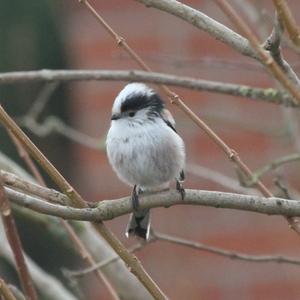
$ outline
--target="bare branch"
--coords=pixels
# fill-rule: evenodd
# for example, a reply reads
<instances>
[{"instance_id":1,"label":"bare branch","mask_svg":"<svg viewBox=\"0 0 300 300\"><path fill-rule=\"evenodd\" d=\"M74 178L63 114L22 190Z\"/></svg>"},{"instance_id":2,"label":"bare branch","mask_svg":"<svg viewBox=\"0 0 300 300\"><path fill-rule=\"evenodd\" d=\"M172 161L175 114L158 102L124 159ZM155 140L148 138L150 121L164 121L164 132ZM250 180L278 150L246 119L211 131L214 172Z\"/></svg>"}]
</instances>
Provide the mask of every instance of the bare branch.
<instances>
[{"instance_id":1,"label":"bare branch","mask_svg":"<svg viewBox=\"0 0 300 300\"><path fill-rule=\"evenodd\" d=\"M251 45L255 50L266 68L279 82L295 99L296 101L300 102L300 92L297 86L291 81L287 77L275 60L268 52L266 52L260 44L258 39L251 30L234 9L226 0L215 0L224 12L249 41Z\"/></svg>"},{"instance_id":2,"label":"bare branch","mask_svg":"<svg viewBox=\"0 0 300 300\"><path fill-rule=\"evenodd\" d=\"M214 81L202 80L190 77L185 77L168 74L153 72L148 72L136 70L42 70L38 71L28 71L16 72L0 73L0 84L9 83L13 83L43 81L68 81L101 80L124 81L132 81L171 85L194 90L211 92L249 98L255 100L260 100L276 104L280 104L293 107L298 107L287 93L271 88L265 89L254 87ZM43 130L37 127L37 124L30 123L25 118L22 125L32 128L36 134L43 136L56 128L62 126L56 119L47 121L51 123ZM31 121L33 118L29 118Z\"/></svg>"},{"instance_id":3,"label":"bare branch","mask_svg":"<svg viewBox=\"0 0 300 300\"><path fill-rule=\"evenodd\" d=\"M248 40L238 34L225 26L197 10L178 1L172 0L136 0L136 1L144 4L148 7L153 7L160 10L164 11L182 19L187 22L196 27L208 33L213 37L218 40L228 45L240 53L244 55L256 58L258 57L251 47Z\"/></svg>"},{"instance_id":4,"label":"bare branch","mask_svg":"<svg viewBox=\"0 0 300 300\"><path fill-rule=\"evenodd\" d=\"M276 169L285 164L292 162L299 161L300 159L300 154L298 153L293 153L295 154L286 155L277 159L274 160L262 167L253 173L253 177L251 181L247 183L247 186L252 186L255 182L256 180L261 178L262 176L268 172Z\"/></svg>"},{"instance_id":5,"label":"bare branch","mask_svg":"<svg viewBox=\"0 0 300 300\"><path fill-rule=\"evenodd\" d=\"M11 211L10 204L8 200L5 192L2 178L0 178L0 211L2 218L3 224L5 228L5 232L16 262L17 269L19 277L22 287L23 291L29 300L38 300L37 295L29 272L27 266L25 262L21 241L19 237L17 228Z\"/></svg>"},{"instance_id":6,"label":"bare branch","mask_svg":"<svg viewBox=\"0 0 300 300\"><path fill-rule=\"evenodd\" d=\"M71 205L69 198L65 195L56 191L57 190L47 188L45 187L29 181L27 179L27 181L16 175L12 173L11 173L1 170L0 173L4 182L5 185L9 185L11 187L17 190L20 190L30 195L30 194L45 199L50 202L59 204L64 205Z\"/></svg>"},{"instance_id":7,"label":"bare branch","mask_svg":"<svg viewBox=\"0 0 300 300\"><path fill-rule=\"evenodd\" d=\"M283 30L284 29L280 18L279 19L278 14L275 14L274 25L272 31L270 35L264 43L263 46L263 48L270 52L274 54L275 53L279 51L280 51L280 46L282 38Z\"/></svg>"},{"instance_id":8,"label":"bare branch","mask_svg":"<svg viewBox=\"0 0 300 300\"><path fill-rule=\"evenodd\" d=\"M51 96L58 87L59 86L59 82L51 82L53 83L49 83L44 86L38 95L36 100L34 101L29 110L27 114L29 116L33 119L36 119L41 113L44 109L47 104L51 98Z\"/></svg>"},{"instance_id":9,"label":"bare branch","mask_svg":"<svg viewBox=\"0 0 300 300\"><path fill-rule=\"evenodd\" d=\"M2 295L1 300L2 298L3 297L4 300L17 300L16 298L6 283L1 277L0 279L0 295L1 297Z\"/></svg>"},{"instance_id":10,"label":"bare branch","mask_svg":"<svg viewBox=\"0 0 300 300\"><path fill-rule=\"evenodd\" d=\"M270 263L285 264L297 266L300 266L300 259L292 257L281 255L253 255L224 249L215 247L201 243L180 238L176 236L163 233L160 233L156 231L152 231L149 241L147 243L137 244L131 247L129 251L135 251L143 249L146 246L153 242L161 241L183 246L188 247L193 249L228 258L236 260L252 262L257 263ZM87 268L82 270L76 271L65 270L64 273L69 277L80 277L88 274L93 271L95 267L102 268L108 264L120 259L118 256L115 256L102 262L91 268Z\"/></svg>"},{"instance_id":11,"label":"bare branch","mask_svg":"<svg viewBox=\"0 0 300 300\"><path fill-rule=\"evenodd\" d=\"M19 289L19 288L14 285L8 284L10 285L8 285L11 291L16 298L16 300L26 300L24 295L23 294Z\"/></svg>"},{"instance_id":12,"label":"bare branch","mask_svg":"<svg viewBox=\"0 0 300 300\"><path fill-rule=\"evenodd\" d=\"M202 166L192 163L194 164L187 164L186 167L187 172L195 176L197 176L213 182L218 185L242 194L259 194L256 190L248 188L241 186L237 180L221 173Z\"/></svg>"},{"instance_id":13,"label":"bare branch","mask_svg":"<svg viewBox=\"0 0 300 300\"><path fill-rule=\"evenodd\" d=\"M168 207L175 205L198 205L219 208L223 208L247 211L270 215L300 216L300 202L296 201L273 197L267 198L256 196L220 192L197 190L186 190L186 196L184 202L176 191L170 191L157 194L145 195L141 198L141 208ZM112 200L104 200L97 203L92 207L88 208L76 208L49 203L39 198L16 191L8 187L4 187L7 195L11 201L17 204L33 210L40 213L51 215L67 219L86 221L91 221L95 222L109 220L120 216L132 212L132 204L129 197Z\"/></svg>"},{"instance_id":14,"label":"bare branch","mask_svg":"<svg viewBox=\"0 0 300 300\"><path fill-rule=\"evenodd\" d=\"M300 259L285 256L281 255L251 255L234 251L227 250L207 245L197 242L184 239L174 236L162 233L154 232L153 235L157 240L179 245L187 247L217 255L225 257L232 259L245 261L259 263L266 263L270 262L275 263L281 263L295 265L300 265Z\"/></svg>"},{"instance_id":15,"label":"bare branch","mask_svg":"<svg viewBox=\"0 0 300 300\"><path fill-rule=\"evenodd\" d=\"M69 183L62 175L40 151L5 111L0 105L0 119L4 126L11 131L20 141L24 147L40 165L49 175L52 179L70 199L74 207L87 208L87 204L80 195ZM130 268L132 273L136 276L155 299L161 300L165 300L166 297L158 286L144 269L142 265L138 259L130 253L128 252L126 248L119 240L104 224L100 219L97 223L93 223L93 225L99 234L101 234L110 245Z\"/></svg>"},{"instance_id":16,"label":"bare branch","mask_svg":"<svg viewBox=\"0 0 300 300\"><path fill-rule=\"evenodd\" d=\"M118 260L104 267L102 271L103 271L108 279L113 285L122 299L135 300L152 300L153 298L138 279L134 276L123 262L122 260ZM116 254L106 241L97 233L95 229L90 223L85 222L77 223L74 229L84 244L95 259L97 261L104 261ZM17 211L27 218L35 221L35 222L44 224L48 234L52 236L63 244L67 236L62 232L57 230L57 223L56 218L40 214L36 214L34 211L24 209L20 206L14 205L17 207L22 208ZM32 182L33 180L30 175L13 162L12 160L5 156L0 151L0 169L8 170L20 176L18 180L26 182L20 183L24 186L27 186L26 180ZM49 284L43 274L37 274L36 278L34 273L30 268L34 280L43 295L48 293L47 298L52 299L51 295L52 289L60 291L58 293L65 295L64 291L62 291L52 282L52 278L49 278ZM3 249L7 249L5 242L0 238L0 252L4 254ZM32 188L28 187L29 194L32 194ZM52 189L52 195L55 200L54 196L56 192ZM42 286L43 283L39 284L40 279L47 287ZM66 198L65 194L59 194L61 195ZM62 296L61 300L66 300ZM64 202L64 198L62 198L62 203ZM21 188L14 187L18 190ZM51 198L47 200L51 202ZM69 203L68 198L66 203ZM38 197L45 199L45 197ZM59 232L63 234L58 234Z\"/></svg>"},{"instance_id":17,"label":"bare branch","mask_svg":"<svg viewBox=\"0 0 300 300\"><path fill-rule=\"evenodd\" d=\"M300 45L300 31L294 18L285 0L273 0L273 2L276 8L277 12L279 16L282 20L286 28L288 33L291 40L295 45L299 47Z\"/></svg>"},{"instance_id":18,"label":"bare branch","mask_svg":"<svg viewBox=\"0 0 300 300\"><path fill-rule=\"evenodd\" d=\"M290 65L284 58L282 54L280 46L282 38L283 30L283 26L282 21L278 15L279 14L275 14L274 24L272 32L263 45L263 48L267 50L271 55L275 61L282 70L286 75L295 85L299 90L300 88L300 81L297 75L293 69Z\"/></svg>"},{"instance_id":19,"label":"bare branch","mask_svg":"<svg viewBox=\"0 0 300 300\"><path fill-rule=\"evenodd\" d=\"M93 266L82 270L77 271L73 271L65 269L63 271L64 275L68 277L80 277L90 273L98 269L101 269L114 262L118 260L120 260L120 258L118 255L114 255L114 256L103 261L101 261ZM132 253L142 249L144 246L150 244L148 243L153 241L155 240L151 239L150 240L144 243L139 243L129 248L128 251Z\"/></svg>"},{"instance_id":20,"label":"bare branch","mask_svg":"<svg viewBox=\"0 0 300 300\"><path fill-rule=\"evenodd\" d=\"M77 298L70 293L63 285L59 280L44 271L29 258L25 254L26 262L28 266L30 273L36 285L40 292L46 299L53 300L57 300L57 295L59 295L61 300L77 300ZM6 260L12 265L16 264L15 263L13 256L6 239L4 229L0 222L0 250L1 256Z\"/></svg>"}]
</instances>

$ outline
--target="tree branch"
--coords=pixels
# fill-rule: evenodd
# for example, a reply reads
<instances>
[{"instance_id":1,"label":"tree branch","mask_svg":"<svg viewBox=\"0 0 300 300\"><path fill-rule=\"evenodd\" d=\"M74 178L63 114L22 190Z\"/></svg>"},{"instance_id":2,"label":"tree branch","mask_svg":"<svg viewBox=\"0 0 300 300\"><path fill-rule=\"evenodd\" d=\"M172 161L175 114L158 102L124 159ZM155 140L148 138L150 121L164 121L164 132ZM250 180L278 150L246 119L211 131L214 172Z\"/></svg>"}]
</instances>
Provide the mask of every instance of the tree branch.
<instances>
[{"instance_id":1,"label":"tree branch","mask_svg":"<svg viewBox=\"0 0 300 300\"><path fill-rule=\"evenodd\" d=\"M300 202L294 200L290 200L274 197L266 198L258 196L254 196L230 193L198 190L186 190L185 200L182 201L180 195L174 190L167 192L141 196L141 208L168 207L175 205L198 205L219 208L223 208L247 211L270 215L300 216ZM98 222L112 219L128 213L132 212L132 205L130 197L126 197L113 200L105 200L95 203L93 207L85 208L77 208L49 203L35 196L25 194L19 191L16 191L9 187L4 187L7 195L11 201L17 204L33 210L37 212L67 219Z\"/></svg>"},{"instance_id":2,"label":"tree branch","mask_svg":"<svg viewBox=\"0 0 300 300\"><path fill-rule=\"evenodd\" d=\"M0 280L0 296L1 296L0 298L2 299L2 296L4 300L17 300L13 293L12 292L9 287L6 283L1 277Z\"/></svg>"},{"instance_id":3,"label":"tree branch","mask_svg":"<svg viewBox=\"0 0 300 300\"><path fill-rule=\"evenodd\" d=\"M247 39L238 34L222 24L193 8L178 1L172 0L136 0L136 1L144 4L148 7L153 7L160 10L164 11L178 17L196 27L206 32L216 39L228 45L240 53L244 55L252 57L257 59L258 58L255 52L251 47Z\"/></svg>"},{"instance_id":4,"label":"tree branch","mask_svg":"<svg viewBox=\"0 0 300 300\"><path fill-rule=\"evenodd\" d=\"M285 256L281 255L252 255L224 249L211 246L201 243L184 239L174 236L157 232L153 233L155 239L162 241L187 247L197 250L202 251L236 260L246 261L260 263L272 262L275 263L283 263L293 265L300 265L300 259Z\"/></svg>"},{"instance_id":5,"label":"tree branch","mask_svg":"<svg viewBox=\"0 0 300 300\"><path fill-rule=\"evenodd\" d=\"M262 177L263 175L272 170L274 170L285 164L292 162L299 161L300 159L300 153L295 153L287 155L278 158L263 166L253 173L253 179L248 182L246 182L246 186L248 186L250 187L254 185L256 181Z\"/></svg>"},{"instance_id":6,"label":"tree branch","mask_svg":"<svg viewBox=\"0 0 300 300\"><path fill-rule=\"evenodd\" d=\"M22 245L15 222L7 196L4 187L2 178L0 178L0 212L2 217L3 225L5 229L5 233L10 246L13 253L16 264L16 267L21 285L24 293L29 300L38 300L37 295L31 277L31 275L28 270L24 257Z\"/></svg>"},{"instance_id":7,"label":"tree branch","mask_svg":"<svg viewBox=\"0 0 300 300\"><path fill-rule=\"evenodd\" d=\"M48 70L35 71L27 71L0 73L0 84L6 84L42 81L46 81L50 82L55 81L67 81L100 80L123 81L135 81L170 85L200 91L204 91L230 95L234 96L245 97L255 100L260 100L276 104L280 104L293 107L299 107L287 93L271 88L266 89L248 86L214 81L204 80L194 78L154 72L150 72L135 70ZM23 123L28 126L27 122ZM42 131L40 134L44 134Z\"/></svg>"},{"instance_id":8,"label":"tree branch","mask_svg":"<svg viewBox=\"0 0 300 300\"><path fill-rule=\"evenodd\" d=\"M41 294L44 298L51 300L57 300L57 294L60 300L78 300L75 296L70 293L58 279L50 275L43 270L33 261L25 254L26 262L33 279ZM8 261L11 265L15 264L12 253L5 237L4 228L0 222L0 249L1 257Z\"/></svg>"},{"instance_id":9,"label":"tree branch","mask_svg":"<svg viewBox=\"0 0 300 300\"><path fill-rule=\"evenodd\" d=\"M283 0L273 0L273 3L276 8L277 12L279 16L282 20L286 28L290 38L293 43L298 47L300 46L300 31L294 18L289 8L287 3Z\"/></svg>"},{"instance_id":10,"label":"tree branch","mask_svg":"<svg viewBox=\"0 0 300 300\"><path fill-rule=\"evenodd\" d=\"M4 126L12 132L20 141L24 147L47 173L51 178L69 198L73 206L84 208L88 206L81 196L70 184L63 176L46 157L35 145L6 112L1 105L0 108L0 119ZM96 223L92 224L97 231L109 244L130 268L131 272L136 276L155 299L160 300L165 300L166 297L159 287L144 269L141 263L137 258L127 251L126 247L121 242L105 224L100 220Z\"/></svg>"},{"instance_id":11,"label":"tree branch","mask_svg":"<svg viewBox=\"0 0 300 300\"><path fill-rule=\"evenodd\" d=\"M234 24L238 29L246 37L253 48L257 53L266 69L272 74L274 78L278 80L281 85L294 97L296 101L300 102L300 92L297 85L287 77L285 73L275 60L269 53L264 50L255 34L253 32L249 27L230 4L225 0L215 0L224 12Z\"/></svg>"},{"instance_id":12,"label":"tree branch","mask_svg":"<svg viewBox=\"0 0 300 300\"><path fill-rule=\"evenodd\" d=\"M122 260L117 260L103 268L106 277L110 280L122 299L126 300L153 300L153 298L138 279L132 274ZM93 226L87 222L77 222L74 228L80 238L97 261L103 261L108 259L116 254L106 241L98 234ZM67 235L61 230L56 218L46 215L38 214L31 210L27 210L20 206L14 205L19 208L18 212L22 214L24 217L33 221L37 224L43 224L47 234L51 235L55 239L62 244L62 246L66 244ZM43 270L39 269L40 273L32 271L31 266L28 261L28 265L33 276L34 281L43 295L47 293L47 299L54 299L51 295L52 292L57 290L59 295L64 295L67 293L59 290L63 287L58 285L48 274L43 274ZM32 177L11 160L0 152L0 168L17 174L18 181L25 181L21 184L29 194L33 194L34 189L27 185L28 181L33 182ZM70 203L68 198L64 194L56 194L56 190L52 190L52 196L58 195L51 199L57 199L62 195L61 202L66 204ZM3 254L8 247L5 240L2 240L0 235L0 252ZM15 182L13 174L11 182ZM71 299L61 296L61 299ZM15 189L20 190L17 186L15 184ZM6 183L6 177L4 176L4 180ZM38 197L45 199L43 196ZM48 277L50 281L47 283Z\"/></svg>"}]
</instances>

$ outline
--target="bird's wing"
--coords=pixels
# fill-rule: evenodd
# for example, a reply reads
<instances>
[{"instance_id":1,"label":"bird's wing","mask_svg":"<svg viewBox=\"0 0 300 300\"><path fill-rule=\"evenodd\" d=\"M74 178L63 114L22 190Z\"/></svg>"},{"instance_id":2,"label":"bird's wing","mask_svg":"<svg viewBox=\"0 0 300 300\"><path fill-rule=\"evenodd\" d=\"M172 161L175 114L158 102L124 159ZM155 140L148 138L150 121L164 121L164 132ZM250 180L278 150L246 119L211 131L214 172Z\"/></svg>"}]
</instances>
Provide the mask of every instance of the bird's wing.
<instances>
[{"instance_id":1,"label":"bird's wing","mask_svg":"<svg viewBox=\"0 0 300 300\"><path fill-rule=\"evenodd\" d=\"M177 133L176 128L175 130L175 125L176 125L175 121L172 115L169 110L165 109L163 109L161 113L161 116L164 121L173 131Z\"/></svg>"},{"instance_id":2,"label":"bird's wing","mask_svg":"<svg viewBox=\"0 0 300 300\"><path fill-rule=\"evenodd\" d=\"M161 116L164 121L172 130L178 134L175 128L175 121L172 115L169 110L165 109L162 110ZM185 175L184 170L181 170L180 174L179 175L179 181L183 182L185 179Z\"/></svg>"}]
</instances>

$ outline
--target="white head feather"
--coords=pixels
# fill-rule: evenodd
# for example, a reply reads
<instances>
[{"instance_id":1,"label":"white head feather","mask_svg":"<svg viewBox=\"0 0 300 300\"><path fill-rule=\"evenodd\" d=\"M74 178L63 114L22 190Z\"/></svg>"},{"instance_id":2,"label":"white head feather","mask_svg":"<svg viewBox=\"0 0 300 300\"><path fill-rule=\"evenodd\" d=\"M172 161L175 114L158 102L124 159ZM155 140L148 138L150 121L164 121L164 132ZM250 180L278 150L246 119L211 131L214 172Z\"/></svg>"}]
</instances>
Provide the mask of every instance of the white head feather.
<instances>
[{"instance_id":1,"label":"white head feather","mask_svg":"<svg viewBox=\"0 0 300 300\"><path fill-rule=\"evenodd\" d=\"M134 95L149 95L149 96L155 92L152 89L146 85L142 83L131 83L129 84L128 84L122 89L118 95L115 100L112 108L112 112L113 114L117 114L121 112L121 106L123 102L131 96Z\"/></svg>"}]
</instances>

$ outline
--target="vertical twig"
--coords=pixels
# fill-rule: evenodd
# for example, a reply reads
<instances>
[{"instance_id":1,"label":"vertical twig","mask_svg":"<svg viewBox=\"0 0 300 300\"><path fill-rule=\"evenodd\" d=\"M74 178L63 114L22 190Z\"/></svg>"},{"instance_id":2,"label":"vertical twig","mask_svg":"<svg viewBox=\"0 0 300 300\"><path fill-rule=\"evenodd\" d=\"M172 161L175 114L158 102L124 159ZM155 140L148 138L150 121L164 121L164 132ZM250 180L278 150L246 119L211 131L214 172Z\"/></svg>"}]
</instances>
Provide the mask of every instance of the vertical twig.
<instances>
[{"instance_id":1,"label":"vertical twig","mask_svg":"<svg viewBox=\"0 0 300 300\"><path fill-rule=\"evenodd\" d=\"M37 295L30 275L27 268L24 257L22 247L21 241L19 237L16 225L13 217L11 211L10 205L5 192L2 179L0 176L0 211L5 229L6 235L12 251L13 252L20 281L23 290L26 296L30 300L38 300Z\"/></svg>"},{"instance_id":2,"label":"vertical twig","mask_svg":"<svg viewBox=\"0 0 300 300\"><path fill-rule=\"evenodd\" d=\"M0 107L0 120L4 125L7 128L15 135L25 148L31 155L49 175L52 179L70 199L72 202L73 206L80 208L88 207L87 203L82 198L80 195L68 182L51 163L39 150L27 136L11 118L5 111L1 105ZM167 298L157 285L144 269L141 263L134 255L130 253L113 233L106 227L102 221L92 224L95 228L116 252L128 266L130 270L141 282L154 298L160 300L160 299L165 300Z\"/></svg>"}]
</instances>

